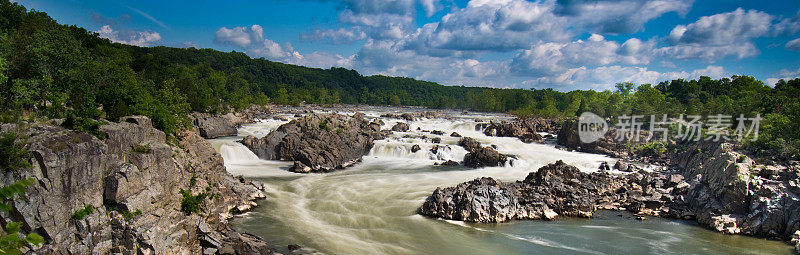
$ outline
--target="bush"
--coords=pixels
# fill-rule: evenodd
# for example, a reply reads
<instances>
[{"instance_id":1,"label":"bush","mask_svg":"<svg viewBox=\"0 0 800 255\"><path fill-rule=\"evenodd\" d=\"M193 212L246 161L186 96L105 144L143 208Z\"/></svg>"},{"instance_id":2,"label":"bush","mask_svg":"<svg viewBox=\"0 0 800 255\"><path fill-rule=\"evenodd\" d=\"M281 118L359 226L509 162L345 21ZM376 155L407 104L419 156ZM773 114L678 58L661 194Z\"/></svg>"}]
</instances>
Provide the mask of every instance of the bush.
<instances>
[{"instance_id":1,"label":"bush","mask_svg":"<svg viewBox=\"0 0 800 255\"><path fill-rule=\"evenodd\" d=\"M666 151L666 147L665 143L661 142L650 142L650 143L642 145L637 146L636 148L637 152L646 155L655 155L664 154Z\"/></svg>"},{"instance_id":2,"label":"bush","mask_svg":"<svg viewBox=\"0 0 800 255\"><path fill-rule=\"evenodd\" d=\"M19 233L21 229L21 223L17 222L8 222L0 231L0 254L20 254L19 249L29 244L37 245L43 243L44 241L43 237L35 233L30 233L24 236ZM26 188L36 181L32 178L21 180L4 187L0 188L0 211L7 212L11 211L13 208L12 202L17 195L23 196Z\"/></svg>"},{"instance_id":3,"label":"bush","mask_svg":"<svg viewBox=\"0 0 800 255\"><path fill-rule=\"evenodd\" d=\"M136 210L132 212L126 209L121 209L115 206L108 206L106 207L108 212L115 211L121 214L126 222L129 222L137 216L142 214L141 210Z\"/></svg>"},{"instance_id":4,"label":"bush","mask_svg":"<svg viewBox=\"0 0 800 255\"><path fill-rule=\"evenodd\" d=\"M24 149L27 140L23 138L21 139L16 133L8 132L1 135L0 138L0 170L4 173L17 169L27 169L31 167L30 163L22 158L27 155L28 151Z\"/></svg>"},{"instance_id":5,"label":"bush","mask_svg":"<svg viewBox=\"0 0 800 255\"><path fill-rule=\"evenodd\" d=\"M87 206L82 209L80 209L73 213L73 214L71 218L75 220L81 220L85 218L85 216L92 214L94 211L94 207L91 205L85 205Z\"/></svg>"},{"instance_id":6,"label":"bush","mask_svg":"<svg viewBox=\"0 0 800 255\"><path fill-rule=\"evenodd\" d=\"M188 215L188 214L197 213L201 210L204 202L207 197L207 194L202 192L196 195L192 195L190 191L182 190L181 188L180 193L183 197L181 204L181 211Z\"/></svg>"},{"instance_id":7,"label":"bush","mask_svg":"<svg viewBox=\"0 0 800 255\"><path fill-rule=\"evenodd\" d=\"M65 120L62 124L63 127L80 132L86 132L96 137L101 140L107 138L107 134L99 130L100 126L107 124L107 121L96 120L88 118L78 117L74 115L70 114Z\"/></svg>"},{"instance_id":8,"label":"bush","mask_svg":"<svg viewBox=\"0 0 800 255\"><path fill-rule=\"evenodd\" d=\"M329 131L332 129L327 125L329 123L329 119L326 118L326 119L321 122L320 121L319 128L327 131Z\"/></svg>"}]
</instances>

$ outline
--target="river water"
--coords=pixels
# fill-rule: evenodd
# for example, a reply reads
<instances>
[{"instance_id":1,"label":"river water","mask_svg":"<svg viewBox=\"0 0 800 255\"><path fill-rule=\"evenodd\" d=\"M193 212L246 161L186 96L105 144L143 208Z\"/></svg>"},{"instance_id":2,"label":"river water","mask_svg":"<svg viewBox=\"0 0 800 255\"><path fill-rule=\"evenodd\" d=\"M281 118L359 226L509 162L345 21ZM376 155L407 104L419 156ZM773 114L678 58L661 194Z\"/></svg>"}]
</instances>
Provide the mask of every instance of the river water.
<instances>
[{"instance_id":1,"label":"river water","mask_svg":"<svg viewBox=\"0 0 800 255\"><path fill-rule=\"evenodd\" d=\"M741 236L726 235L707 230L691 222L654 218L644 221L635 220L623 212L602 211L593 219L561 219L553 221L518 221L496 224L477 224L428 218L416 214L417 209L436 187L446 187L483 176L509 181L522 180L531 171L560 159L587 172L595 171L602 162L615 163L616 159L600 155L563 151L551 144L525 144L515 138L489 137L476 130L476 118L486 121L511 118L501 115L453 113L453 119L427 119L411 122L410 132L397 132L387 139L378 141L362 162L343 170L326 174L297 174L286 171L292 163L261 160L237 141L247 135L262 137L287 121L269 120L243 126L239 131L239 136L211 140L214 147L223 156L228 172L264 182L267 187L266 197L256 209L232 220L237 229L263 237L268 243L281 247L291 244L301 244L306 252L335 254L791 254L791 247L781 242ZM484 145L496 145L499 152L518 156L505 166L474 169L433 165L449 159L460 161L467 152L456 144L459 138L449 137L452 132L475 138ZM441 147L436 154L430 152L432 136L442 138ZM377 117L391 108L364 111L368 117ZM383 118L386 123L382 128L390 128L400 120ZM412 154L410 150L415 143L423 149ZM445 133L439 136L426 132L439 129Z\"/></svg>"}]
</instances>

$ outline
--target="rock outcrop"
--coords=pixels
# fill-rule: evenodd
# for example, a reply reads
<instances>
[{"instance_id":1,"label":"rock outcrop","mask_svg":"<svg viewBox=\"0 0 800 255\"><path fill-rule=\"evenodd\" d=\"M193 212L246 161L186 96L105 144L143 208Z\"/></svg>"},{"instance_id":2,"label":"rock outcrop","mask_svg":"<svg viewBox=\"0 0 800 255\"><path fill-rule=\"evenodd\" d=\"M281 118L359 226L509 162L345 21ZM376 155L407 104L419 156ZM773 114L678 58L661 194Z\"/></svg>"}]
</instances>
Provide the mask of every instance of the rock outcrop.
<instances>
[{"instance_id":1,"label":"rock outcrop","mask_svg":"<svg viewBox=\"0 0 800 255\"><path fill-rule=\"evenodd\" d=\"M636 212L651 199L643 196L649 193L642 190L649 188L650 182L641 187L640 182L654 179L619 177L597 172L590 174L581 172L576 168L559 161L529 174L525 180L512 183L499 182L491 178L481 178L444 189L438 188L428 197L419 210L419 214L448 219L476 222L500 222L517 219L552 219L558 216L583 217L592 217L595 210L599 207L608 207L621 206L628 207ZM660 206L661 202L657 199L651 207Z\"/></svg>"},{"instance_id":2,"label":"rock outcrop","mask_svg":"<svg viewBox=\"0 0 800 255\"><path fill-rule=\"evenodd\" d=\"M793 233L800 230L800 190L797 183L800 177L800 166L793 165L771 175L767 178L754 174L761 168L767 169L771 167L760 167L747 157L733 151L733 144L723 143L704 142L691 147L678 155L676 161L689 185L685 196L671 205L671 216L683 218L696 218L699 223L722 232L790 240Z\"/></svg>"},{"instance_id":3,"label":"rock outcrop","mask_svg":"<svg viewBox=\"0 0 800 255\"><path fill-rule=\"evenodd\" d=\"M26 190L26 199L15 200L13 212L1 216L3 223L9 220L21 222L23 232L34 232L44 236L46 243L33 251L39 254L106 254L111 253L134 254L202 254L206 249L229 250L240 253L265 254L271 253L264 242L257 238L239 234L229 228L227 222L232 210L245 211L256 205L253 200L264 197L261 184L233 177L226 172L221 158L203 138L190 131L177 134L178 144L168 144L164 133L153 128L148 117L124 117L120 122L101 126L99 130L108 136L101 140L89 134L46 125L34 125L21 132L30 137L28 147L32 169L6 172L0 182L5 186L19 179L33 177L37 182ZM204 193L210 197L201 202L202 214L181 212L182 196L181 189L194 195ZM92 213L78 217L73 213L88 207L93 208ZM215 242L204 242L210 238Z\"/></svg>"},{"instance_id":4,"label":"rock outcrop","mask_svg":"<svg viewBox=\"0 0 800 255\"><path fill-rule=\"evenodd\" d=\"M195 113L193 116L195 125L198 129L199 134L206 139L211 139L221 137L238 135L238 134L236 121L232 121L232 115L228 116L216 116L206 113Z\"/></svg>"},{"instance_id":5,"label":"rock outcrop","mask_svg":"<svg viewBox=\"0 0 800 255\"><path fill-rule=\"evenodd\" d=\"M491 147L481 147L480 142L470 137L463 137L459 140L458 144L467 150L469 152L464 157L464 165L470 167L476 168L502 166L508 161L508 155L501 154Z\"/></svg>"},{"instance_id":6,"label":"rock outcrop","mask_svg":"<svg viewBox=\"0 0 800 255\"><path fill-rule=\"evenodd\" d=\"M542 132L555 133L558 129L557 121L553 119L533 118L525 118L523 119L515 119L511 121L492 122L487 125L484 130L484 134L488 136L513 137L520 138L523 142L530 143L535 142L540 143L544 142L544 138L536 132Z\"/></svg>"},{"instance_id":7,"label":"rock outcrop","mask_svg":"<svg viewBox=\"0 0 800 255\"><path fill-rule=\"evenodd\" d=\"M617 210L621 208L636 214L695 220L710 229L731 234L742 234L788 241L793 240L800 229L800 163L782 167L758 165L747 157L734 151L732 144L715 142L704 142L683 148L671 161L676 163L677 169L670 171L645 172L622 162L615 164L615 168L632 173L619 175L614 175L602 170L590 174L584 173L560 161L541 168L528 176L525 180L512 183L502 183L489 179L480 179L449 188L437 189L425 202L420 210L420 214L450 219L485 222L496 222L514 219L543 219L549 209L562 216L591 217L596 209ZM471 144L472 148L481 148L473 141L464 139L463 144Z\"/></svg>"},{"instance_id":8,"label":"rock outcrop","mask_svg":"<svg viewBox=\"0 0 800 255\"><path fill-rule=\"evenodd\" d=\"M361 160L362 156L367 154L374 144L374 140L384 139L391 131L377 131L370 127L370 122L364 119L364 114L358 113L352 116L335 114L325 115L315 114L299 118L281 126L262 138L248 136L241 142L262 159L274 160L295 161L295 165L290 170L296 172L304 173L313 172L328 172L349 166Z\"/></svg>"}]
</instances>

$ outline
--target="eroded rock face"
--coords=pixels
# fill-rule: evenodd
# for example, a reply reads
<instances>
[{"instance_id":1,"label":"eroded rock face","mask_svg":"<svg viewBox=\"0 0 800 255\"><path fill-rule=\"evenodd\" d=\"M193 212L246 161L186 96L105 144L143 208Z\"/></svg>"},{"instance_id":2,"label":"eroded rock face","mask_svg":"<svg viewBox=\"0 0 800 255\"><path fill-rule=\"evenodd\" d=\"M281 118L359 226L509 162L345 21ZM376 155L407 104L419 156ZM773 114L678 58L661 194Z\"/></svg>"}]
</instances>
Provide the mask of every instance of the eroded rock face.
<instances>
[{"instance_id":1,"label":"eroded rock face","mask_svg":"<svg viewBox=\"0 0 800 255\"><path fill-rule=\"evenodd\" d=\"M515 119L511 121L492 122L486 126L483 133L489 136L512 137L520 138L523 142L530 143L535 142L540 143L544 142L544 138L536 132L550 132L554 133L558 130L556 121L551 119L535 118L525 118L523 119Z\"/></svg>"},{"instance_id":2,"label":"eroded rock face","mask_svg":"<svg viewBox=\"0 0 800 255\"><path fill-rule=\"evenodd\" d=\"M374 140L383 139L392 131L378 131L370 127L369 122L365 120L363 114L358 113L353 116L341 115L336 114L322 115L315 114L299 118L281 126L263 138L248 136L241 142L262 159L296 161L291 171L304 173L313 172L328 172L349 166L361 160L361 157L369 152L373 145Z\"/></svg>"},{"instance_id":3,"label":"eroded rock face","mask_svg":"<svg viewBox=\"0 0 800 255\"><path fill-rule=\"evenodd\" d=\"M255 245L264 241L240 240L232 236L233 231L220 232L227 228L226 220L231 217L229 210L236 207L245 209L256 205L253 200L264 197L260 185L229 176L222 163L222 159L204 139L192 132L178 134L180 146L166 144L164 133L153 128L146 117L123 117L119 123L110 123L99 128L108 136L102 141L88 134L64 129L60 127L35 125L25 131L28 136L33 168L28 171L7 172L0 182L6 185L22 178L33 177L37 182L26 191L27 200L16 200L12 214L2 215L3 221L11 220L23 222L23 232L35 232L45 237L46 243L35 253L46 254L103 254L112 253L135 254L201 254L203 249L211 246L200 241L204 235L196 231L198 224L214 226L208 233L219 236L221 241L218 245L249 242ZM216 196L204 202L205 214L201 217L195 214L187 215L180 211L182 197L180 189L188 190L195 194L205 191ZM80 219L72 219L73 213L87 206L94 207L94 212ZM117 211L142 212L137 216L126 219ZM270 253L269 249L261 249L260 254Z\"/></svg>"},{"instance_id":4,"label":"eroded rock face","mask_svg":"<svg viewBox=\"0 0 800 255\"><path fill-rule=\"evenodd\" d=\"M228 136L235 136L238 132L236 128L237 124L233 116L216 116L206 113L194 113L194 123L202 137L209 139Z\"/></svg>"},{"instance_id":5,"label":"eroded rock face","mask_svg":"<svg viewBox=\"0 0 800 255\"><path fill-rule=\"evenodd\" d=\"M757 171L753 168L753 161L734 151L731 144L706 142L695 145L679 154L676 161L683 170L683 175L689 184L683 200L676 201L671 207L673 216L678 217L688 215L697 218L699 223L722 232L743 234L789 240L794 232L800 230L800 200L797 185L799 167L795 165L788 168L781 174L766 178L750 173Z\"/></svg>"},{"instance_id":6,"label":"eroded rock face","mask_svg":"<svg viewBox=\"0 0 800 255\"><path fill-rule=\"evenodd\" d=\"M670 193L657 186L664 183L665 176L653 173L636 173L629 176L614 176L607 173L596 172L591 174L581 172L576 168L559 161L529 174L525 180L512 183L502 183L489 178L482 178L443 189L439 188L427 199L419 210L420 214L448 219L478 222L499 222L517 219L551 219L559 215L573 217L592 217L596 209L614 209L625 208L635 213L654 214L661 210L664 203L660 192Z\"/></svg>"}]
</instances>

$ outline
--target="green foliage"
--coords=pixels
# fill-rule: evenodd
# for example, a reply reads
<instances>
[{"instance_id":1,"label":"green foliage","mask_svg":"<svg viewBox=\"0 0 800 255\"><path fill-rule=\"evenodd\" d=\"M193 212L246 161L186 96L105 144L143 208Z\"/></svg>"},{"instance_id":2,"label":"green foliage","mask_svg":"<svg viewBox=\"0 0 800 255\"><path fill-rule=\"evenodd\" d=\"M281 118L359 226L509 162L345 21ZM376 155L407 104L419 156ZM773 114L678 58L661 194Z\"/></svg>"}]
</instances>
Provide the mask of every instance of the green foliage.
<instances>
[{"instance_id":1,"label":"green foliage","mask_svg":"<svg viewBox=\"0 0 800 255\"><path fill-rule=\"evenodd\" d=\"M107 138L107 134L99 130L100 126L107 124L105 121L92 119L89 118L77 117L75 115L69 114L62 124L63 127L77 131L82 132L86 132L102 140Z\"/></svg>"},{"instance_id":2,"label":"green foliage","mask_svg":"<svg viewBox=\"0 0 800 255\"><path fill-rule=\"evenodd\" d=\"M326 119L325 119L318 124L319 128L328 131L329 131L332 129L328 126L329 120L327 117Z\"/></svg>"},{"instance_id":3,"label":"green foliage","mask_svg":"<svg viewBox=\"0 0 800 255\"><path fill-rule=\"evenodd\" d=\"M766 126L761 135L765 137L747 144L754 150L787 158L797 158L800 145L800 79L778 82L773 88L749 76L735 76L719 79L704 77L694 80L679 79L653 84L620 83L609 89L561 92L550 89L502 89L443 85L404 77L364 76L355 71L342 68L319 69L273 62L262 58L253 59L240 52L224 52L208 49L157 47L140 47L113 43L82 28L60 25L44 13L29 10L7 0L0 0L0 122L16 121L27 114L65 119L73 129L89 132L102 139L103 134L96 132L98 118L115 120L122 116L137 114L149 116L156 127L170 135L190 125L187 114L191 111L214 113L270 102L281 105L316 104L355 104L423 106L433 108L457 108L491 112L506 112L525 117L573 117L587 111L606 117L629 115L695 115L724 114L733 116L763 114Z\"/></svg>"},{"instance_id":4,"label":"green foliage","mask_svg":"<svg viewBox=\"0 0 800 255\"><path fill-rule=\"evenodd\" d=\"M203 204L208 195L204 191L196 195L192 195L190 191L185 190L181 189L180 192L183 198L181 204L181 211L188 215L188 214L197 213L202 210Z\"/></svg>"},{"instance_id":5,"label":"green foliage","mask_svg":"<svg viewBox=\"0 0 800 255\"><path fill-rule=\"evenodd\" d=\"M44 242L44 238L35 233L30 233L26 235L19 233L21 229L21 223L17 222L9 221L0 232L0 254L21 254L19 249L26 246L28 244L38 245ZM35 183L33 178L21 180L4 187L0 188L0 211L7 212L11 211L13 208L12 201L18 196L23 196L27 187Z\"/></svg>"},{"instance_id":6,"label":"green foliage","mask_svg":"<svg viewBox=\"0 0 800 255\"><path fill-rule=\"evenodd\" d=\"M666 144L663 142L654 141L649 143L636 146L636 151L644 155L657 155L664 154L666 151Z\"/></svg>"},{"instance_id":7,"label":"green foliage","mask_svg":"<svg viewBox=\"0 0 800 255\"><path fill-rule=\"evenodd\" d=\"M744 155L740 155L737 159L736 163L737 162L738 163L742 163L748 158Z\"/></svg>"},{"instance_id":8,"label":"green foliage","mask_svg":"<svg viewBox=\"0 0 800 255\"><path fill-rule=\"evenodd\" d=\"M3 173L18 169L27 169L31 167L30 163L24 159L28 152L25 148L26 140L13 132L7 132L0 135L0 171Z\"/></svg>"},{"instance_id":9,"label":"green foliage","mask_svg":"<svg viewBox=\"0 0 800 255\"><path fill-rule=\"evenodd\" d=\"M93 213L94 211L94 207L91 205L85 205L87 206L74 212L71 218L75 220L80 220L84 219L84 217Z\"/></svg>"},{"instance_id":10,"label":"green foliage","mask_svg":"<svg viewBox=\"0 0 800 255\"><path fill-rule=\"evenodd\" d=\"M115 211L121 214L126 222L129 222L137 216L141 215L142 211L138 209L132 212L126 209L123 209L116 206L111 205L107 205L109 206L106 206L107 212Z\"/></svg>"},{"instance_id":11,"label":"green foliage","mask_svg":"<svg viewBox=\"0 0 800 255\"><path fill-rule=\"evenodd\" d=\"M149 144L145 143L134 146L131 150L131 152L138 153L147 154L145 153L150 153L152 150Z\"/></svg>"}]
</instances>

